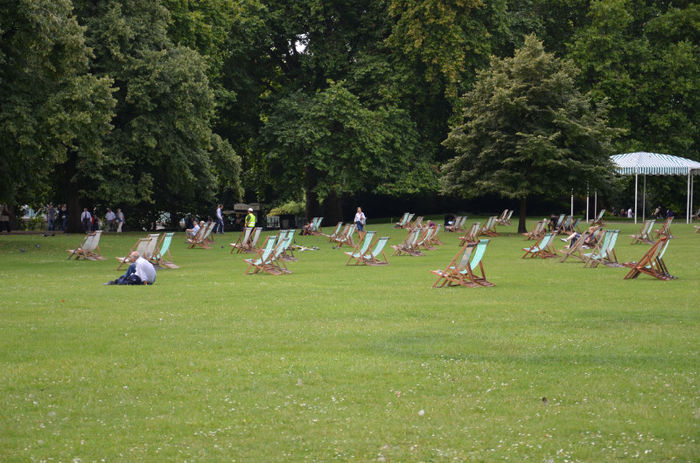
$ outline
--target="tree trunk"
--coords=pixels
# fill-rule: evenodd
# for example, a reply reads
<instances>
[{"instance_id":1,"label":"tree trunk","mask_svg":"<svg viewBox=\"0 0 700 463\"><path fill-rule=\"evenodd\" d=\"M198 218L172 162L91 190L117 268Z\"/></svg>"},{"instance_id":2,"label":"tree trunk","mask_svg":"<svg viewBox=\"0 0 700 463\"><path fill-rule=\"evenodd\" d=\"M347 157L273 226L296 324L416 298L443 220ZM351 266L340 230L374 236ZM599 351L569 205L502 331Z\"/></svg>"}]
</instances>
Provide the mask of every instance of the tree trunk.
<instances>
[{"instance_id":1,"label":"tree trunk","mask_svg":"<svg viewBox=\"0 0 700 463\"><path fill-rule=\"evenodd\" d=\"M323 203L324 221L328 226L328 224L333 225L337 222L343 220L342 209L342 202L340 197L334 192L332 192L325 198Z\"/></svg>"},{"instance_id":2,"label":"tree trunk","mask_svg":"<svg viewBox=\"0 0 700 463\"><path fill-rule=\"evenodd\" d=\"M307 221L310 221L312 217L317 216L320 209L318 198L318 194L314 190L317 184L318 173L312 166L305 166L305 198L306 202L305 209L305 217Z\"/></svg>"},{"instance_id":3,"label":"tree trunk","mask_svg":"<svg viewBox=\"0 0 700 463\"><path fill-rule=\"evenodd\" d=\"M66 201L68 214L67 231L69 233L82 233L82 228L80 218L82 211L80 207L80 200L77 186L72 185L66 190L67 197Z\"/></svg>"},{"instance_id":4,"label":"tree trunk","mask_svg":"<svg viewBox=\"0 0 700 463\"><path fill-rule=\"evenodd\" d=\"M526 221L527 215L526 206L527 198L523 196L520 200L519 222L518 225L518 233L527 233Z\"/></svg>"}]
</instances>

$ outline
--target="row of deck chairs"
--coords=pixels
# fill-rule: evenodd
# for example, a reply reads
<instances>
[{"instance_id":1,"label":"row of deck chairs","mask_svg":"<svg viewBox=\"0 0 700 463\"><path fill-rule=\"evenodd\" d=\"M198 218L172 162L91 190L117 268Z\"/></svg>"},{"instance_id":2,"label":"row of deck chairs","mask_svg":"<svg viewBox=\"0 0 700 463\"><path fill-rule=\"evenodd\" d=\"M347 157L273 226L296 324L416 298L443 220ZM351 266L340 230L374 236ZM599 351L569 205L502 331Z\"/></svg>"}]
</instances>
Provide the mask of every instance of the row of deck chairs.
<instances>
[{"instance_id":1,"label":"row of deck chairs","mask_svg":"<svg viewBox=\"0 0 700 463\"><path fill-rule=\"evenodd\" d=\"M424 217L422 216L415 217L415 214L406 212L398 222L393 226L396 228L400 228L410 230L419 229L425 227L423 223Z\"/></svg>"},{"instance_id":2,"label":"row of deck chairs","mask_svg":"<svg viewBox=\"0 0 700 463\"><path fill-rule=\"evenodd\" d=\"M507 226L511 226L512 225L511 220L512 215L514 211L512 210L506 209L495 219L497 225Z\"/></svg>"},{"instance_id":3,"label":"row of deck chairs","mask_svg":"<svg viewBox=\"0 0 700 463\"><path fill-rule=\"evenodd\" d=\"M345 254L349 256L346 265L368 265L372 266L385 265L389 264L388 260L384 252L384 249L390 237L376 237L376 231L367 231L364 235L362 241L357 244L352 251L346 251Z\"/></svg>"},{"instance_id":4,"label":"row of deck chairs","mask_svg":"<svg viewBox=\"0 0 700 463\"><path fill-rule=\"evenodd\" d=\"M466 230L464 229L468 216L457 216L452 224L445 225L445 232L460 232Z\"/></svg>"},{"instance_id":5,"label":"row of deck chairs","mask_svg":"<svg viewBox=\"0 0 700 463\"><path fill-rule=\"evenodd\" d=\"M216 223L214 222L208 222L200 228L196 235L192 237L188 237L186 241L187 247L191 249L197 247L205 249L209 249L212 247L210 245L214 240L212 236L212 232L215 227Z\"/></svg>"},{"instance_id":6,"label":"row of deck chairs","mask_svg":"<svg viewBox=\"0 0 700 463\"><path fill-rule=\"evenodd\" d=\"M400 256L400 255L423 256L423 250L432 250L436 246L444 244L440 241L439 236L441 227L439 223L436 227L427 227L424 229L417 228L409 231L409 234L403 242L397 245L391 245L394 250L393 255Z\"/></svg>"},{"instance_id":7,"label":"row of deck chairs","mask_svg":"<svg viewBox=\"0 0 700 463\"><path fill-rule=\"evenodd\" d=\"M66 250L69 254L68 259L74 258L77 260L83 259L88 260L104 260L99 249L99 243L102 232L103 231L99 230L88 234L84 237L83 241L77 248Z\"/></svg>"},{"instance_id":8,"label":"row of deck chairs","mask_svg":"<svg viewBox=\"0 0 700 463\"><path fill-rule=\"evenodd\" d=\"M323 235L328 237L330 243L335 243L334 247L341 248L344 244L354 248L356 245L354 239L354 235L357 230L356 224L350 223L343 225L343 222L338 222L334 231L334 232L329 235Z\"/></svg>"},{"instance_id":9,"label":"row of deck chairs","mask_svg":"<svg viewBox=\"0 0 700 463\"><path fill-rule=\"evenodd\" d=\"M132 252L137 251L141 257L145 258L155 265L166 268L175 269L180 268L173 261L170 251L170 246L175 233L169 232L161 234L157 233L148 235L147 237L138 239L134 245L126 255L121 257L115 257L119 262L117 270L130 261L129 257Z\"/></svg>"},{"instance_id":10,"label":"row of deck chairs","mask_svg":"<svg viewBox=\"0 0 700 463\"><path fill-rule=\"evenodd\" d=\"M256 250L256 256L243 261L248 264L245 274L253 274L262 272L274 275L291 274L285 262L297 260L294 255L292 246L295 230L291 230L281 230L278 234L269 236L261 248Z\"/></svg>"}]
</instances>

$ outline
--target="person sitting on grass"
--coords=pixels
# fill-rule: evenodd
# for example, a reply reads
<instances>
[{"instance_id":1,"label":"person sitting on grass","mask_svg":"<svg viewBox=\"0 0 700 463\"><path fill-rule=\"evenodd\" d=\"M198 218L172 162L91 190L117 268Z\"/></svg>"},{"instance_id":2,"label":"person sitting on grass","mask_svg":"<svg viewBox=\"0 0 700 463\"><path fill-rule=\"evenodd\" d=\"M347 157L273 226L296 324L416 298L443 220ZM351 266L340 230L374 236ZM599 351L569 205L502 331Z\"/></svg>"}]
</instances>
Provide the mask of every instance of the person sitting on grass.
<instances>
[{"instance_id":1,"label":"person sitting on grass","mask_svg":"<svg viewBox=\"0 0 700 463\"><path fill-rule=\"evenodd\" d=\"M154 266L146 259L140 256L139 252L135 251L130 254L129 258L132 262L129 266L125 274L114 280L108 282L104 285L151 285L155 283L156 277L156 271Z\"/></svg>"}]
</instances>

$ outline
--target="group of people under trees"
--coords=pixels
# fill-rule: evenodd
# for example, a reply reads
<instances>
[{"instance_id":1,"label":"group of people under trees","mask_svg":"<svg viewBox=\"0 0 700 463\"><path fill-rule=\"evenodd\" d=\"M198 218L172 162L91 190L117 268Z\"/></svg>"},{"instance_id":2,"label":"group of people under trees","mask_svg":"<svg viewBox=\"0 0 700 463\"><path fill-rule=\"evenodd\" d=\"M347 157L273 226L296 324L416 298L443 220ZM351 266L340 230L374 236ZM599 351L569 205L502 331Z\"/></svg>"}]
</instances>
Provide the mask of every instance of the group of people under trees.
<instances>
[{"instance_id":1,"label":"group of people under trees","mask_svg":"<svg viewBox=\"0 0 700 463\"><path fill-rule=\"evenodd\" d=\"M125 217L123 212L119 207L115 213L111 208L108 208L104 218L104 222L101 221L95 209L94 208L92 214L87 208L83 208L80 218L81 225L83 232L88 233L101 229L104 224L104 231L115 231L121 234L125 221Z\"/></svg>"},{"instance_id":2,"label":"group of people under trees","mask_svg":"<svg viewBox=\"0 0 700 463\"><path fill-rule=\"evenodd\" d=\"M125 221L125 217L123 211L118 208L115 213L112 209L108 208L104 217L104 221L100 219L95 209L90 212L88 208L84 208L80 215L80 223L83 232L88 233L100 229L104 226L104 230L111 231L122 232ZM24 206L25 217L31 219L44 217L47 225L47 231L51 232L58 231L67 232L68 228L69 210L67 204L55 205L49 202L47 205L35 210L29 206ZM9 233L11 230L10 213L6 205L0 205L0 231L5 230Z\"/></svg>"}]
</instances>

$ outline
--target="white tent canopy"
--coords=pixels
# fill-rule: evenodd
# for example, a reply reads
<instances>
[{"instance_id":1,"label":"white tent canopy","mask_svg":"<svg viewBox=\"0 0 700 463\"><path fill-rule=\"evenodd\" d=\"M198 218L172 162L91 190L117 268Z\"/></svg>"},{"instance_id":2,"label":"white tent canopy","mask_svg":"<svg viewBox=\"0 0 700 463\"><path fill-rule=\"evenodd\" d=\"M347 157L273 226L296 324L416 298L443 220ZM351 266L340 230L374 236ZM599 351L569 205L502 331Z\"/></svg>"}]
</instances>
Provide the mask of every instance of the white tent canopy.
<instances>
[{"instance_id":1,"label":"white tent canopy","mask_svg":"<svg viewBox=\"0 0 700 463\"><path fill-rule=\"evenodd\" d=\"M635 224L637 221L637 204L638 178L639 174L645 175L682 175L687 176L688 180L686 212L686 222L688 223L692 214L692 176L700 174L700 163L689 159L670 155L644 152L629 153L616 155L611 156L611 160L616 167L616 172L622 175L635 175Z\"/></svg>"}]
</instances>

